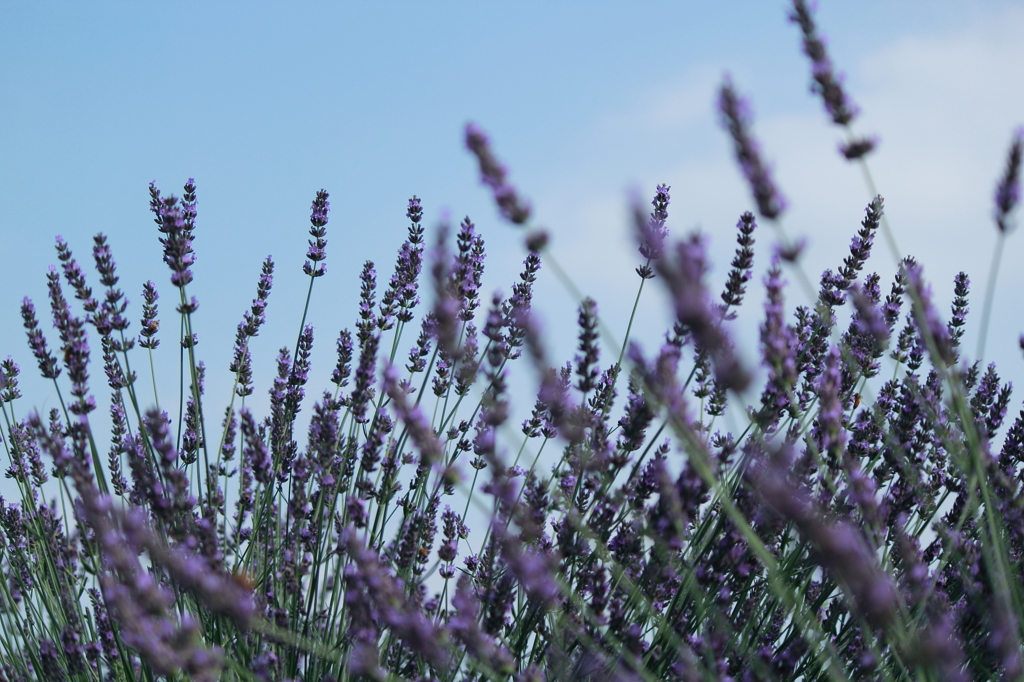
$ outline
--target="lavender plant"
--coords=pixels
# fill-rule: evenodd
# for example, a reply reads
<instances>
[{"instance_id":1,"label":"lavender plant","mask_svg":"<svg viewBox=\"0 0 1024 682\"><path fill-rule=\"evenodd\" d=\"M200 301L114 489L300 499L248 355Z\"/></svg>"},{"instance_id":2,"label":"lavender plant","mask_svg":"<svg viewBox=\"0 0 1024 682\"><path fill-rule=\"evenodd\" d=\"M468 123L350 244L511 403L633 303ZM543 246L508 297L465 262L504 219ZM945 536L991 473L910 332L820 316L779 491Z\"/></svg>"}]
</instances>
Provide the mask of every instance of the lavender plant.
<instances>
[{"instance_id":1,"label":"lavender plant","mask_svg":"<svg viewBox=\"0 0 1024 682\"><path fill-rule=\"evenodd\" d=\"M483 131L469 124L464 138L504 219L526 230L527 255L509 296L482 292L486 240L467 217L453 238L444 222L428 236L420 198L407 202L408 234L382 293L372 261L362 267L357 322L330 340L332 390L306 396L316 345L307 315L315 281L326 274L330 198L322 189L312 202L305 274L310 284L294 347L279 349L268 401L256 399L250 344L267 321L276 265L264 260L251 307L241 317L232 354L208 367L197 357L193 274L197 187L190 178L180 199L150 185L150 203L170 274L172 314L152 281L144 283L140 331L135 335L109 244L98 234L91 253L103 292L96 295L69 243L57 237L58 267L47 272L52 341L28 298L20 310L32 357L60 400L46 415L24 407L14 357L0 363L4 450L18 501L0 500L0 680L627 680L1022 680L1024 409L1004 428L1013 390L993 366L965 357L961 344L970 303L970 279L958 274L950 317L944 323L919 263L905 254L885 296L880 276L866 271L878 232L888 233L883 199L874 192L841 266L823 271L811 304L786 310L786 273L810 282L797 263L800 244L785 237L767 256L757 244L766 241L754 213L739 211L736 253L719 296L713 294L703 236L669 234L670 186L657 185L650 214L636 208L638 300L648 279L665 284L676 320L654 352L629 341L636 305L616 360L602 360L600 342L609 324L590 297L579 300L577 355L553 365L531 306L539 274L555 258ZM751 130L751 109L727 79L719 96L720 113L761 217L780 227L785 204ZM830 62L809 6L794 0L791 18L800 28L814 84L833 122L848 129L857 112ZM761 373L743 365L729 331L752 286L754 261L768 258L759 342ZM995 224L1004 236L1020 193L1021 137L1017 133L996 191ZM167 345L176 345L182 389L176 405L161 403L137 369L164 360ZM540 378L534 408L518 430L513 426L509 377L536 368ZM226 371L234 382L229 405L213 412L203 397L207 373ZM98 357L110 396L109 447L102 444L95 395ZM849 135L843 156L863 165L876 140ZM739 434L722 428L729 410L744 418Z\"/></svg>"}]
</instances>

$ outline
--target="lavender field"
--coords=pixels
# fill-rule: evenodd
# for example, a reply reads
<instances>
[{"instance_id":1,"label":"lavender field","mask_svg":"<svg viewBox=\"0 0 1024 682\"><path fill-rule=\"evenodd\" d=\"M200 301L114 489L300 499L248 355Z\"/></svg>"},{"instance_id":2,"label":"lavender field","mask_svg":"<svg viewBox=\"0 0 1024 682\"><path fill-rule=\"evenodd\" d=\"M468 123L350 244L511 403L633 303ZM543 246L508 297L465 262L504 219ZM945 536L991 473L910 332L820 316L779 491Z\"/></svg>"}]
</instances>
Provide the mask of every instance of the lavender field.
<instances>
[{"instance_id":1,"label":"lavender field","mask_svg":"<svg viewBox=\"0 0 1024 682\"><path fill-rule=\"evenodd\" d=\"M43 187L55 199L27 225L21 213L36 167L1 161L11 213L0 228L4 270L0 395L3 480L0 494L0 680L452 681L457 680L1024 680L1024 408L1013 387L1024 352L1015 254L1024 148L1024 96L1011 80L996 87L1009 103L977 112L984 139L1000 141L979 161L951 139L948 151L966 178L937 179L947 167L926 154L920 165L899 165L901 143L873 127L877 88L864 100L840 70L842 48L825 39L829 8L794 0L765 14L787 38L794 73L765 80L753 65L716 69L703 101L714 127L695 137L695 165L645 164L642 188L609 195L607 184L583 187L603 164L580 156L580 176L548 187L537 145L560 153L550 137L531 142L516 121L555 131L564 112L524 113L508 89L537 93L545 55L526 54L522 81L496 56L496 100L454 97L495 117L461 115L457 135L424 140L438 166L394 128L402 156L388 154L389 105L346 77L323 76L298 109L285 111L264 85L288 80L269 69L256 79L263 104L225 109L238 126L213 124L205 105L248 89L239 78L215 81L188 59L170 81L141 69L156 122L171 110L176 130L124 132L115 155L133 175L152 165L162 176L133 188L135 207L119 206L121 171ZM24 86L24 72L0 66L0 92L22 93L0 108L30 138L49 94ZM340 83L355 120L366 102L381 128L335 124L351 137L332 137L312 109ZM990 57L1024 14L1013 9L974 20L952 52L986 34ZM219 20L196 8L196 22L169 16L161 31L202 53ZM643 106L651 149L671 149L663 118L687 118L690 105L669 97L667 107ZM56 36L80 9L45 18L16 5L0 5L12 26ZM270 54L291 43L251 29L274 15L237 9L236 35ZM415 9L396 30L411 59L438 60ZM622 108L588 127L580 139L623 164L610 137ZM909 37L876 52L872 66L900 73L887 56L929 53ZM394 102L445 119L412 81ZM616 40L656 24L624 16L618 26L593 24ZM347 9L352 37L391 26ZM781 96L803 97L813 119L778 114ZM246 118L289 124L285 135L255 133ZM807 138L794 153L772 144L796 128ZM113 70L140 68L90 42ZM162 179L192 157L205 173ZM0 144L17 160L28 146L4 132ZM50 68L28 40L9 55L35 55L40 73ZM102 97L99 89L79 100L85 118ZM608 83L633 76L601 61ZM231 172L250 183L243 191L218 176ZM147 14L127 12L118 20L142 26ZM473 211L445 208L450 191ZM234 134L244 152L223 160ZM510 35L529 23L509 13ZM294 174L259 159L293 162ZM961 198L979 186L980 207ZM372 179L382 193L357 196Z\"/></svg>"}]
</instances>

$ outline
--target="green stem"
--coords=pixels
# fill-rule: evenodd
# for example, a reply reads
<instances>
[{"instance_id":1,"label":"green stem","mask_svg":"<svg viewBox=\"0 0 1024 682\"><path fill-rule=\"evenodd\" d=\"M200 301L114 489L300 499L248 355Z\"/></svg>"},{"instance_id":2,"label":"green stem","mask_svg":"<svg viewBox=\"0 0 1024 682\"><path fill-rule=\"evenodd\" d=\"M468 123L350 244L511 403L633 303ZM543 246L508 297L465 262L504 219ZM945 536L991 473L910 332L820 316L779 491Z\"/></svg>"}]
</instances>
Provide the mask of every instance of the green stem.
<instances>
[{"instance_id":1,"label":"green stem","mask_svg":"<svg viewBox=\"0 0 1024 682\"><path fill-rule=\"evenodd\" d=\"M983 360L991 311L995 293L995 287L1006 235L1000 230L989 271L989 275L983 309L976 359Z\"/></svg>"}]
</instances>

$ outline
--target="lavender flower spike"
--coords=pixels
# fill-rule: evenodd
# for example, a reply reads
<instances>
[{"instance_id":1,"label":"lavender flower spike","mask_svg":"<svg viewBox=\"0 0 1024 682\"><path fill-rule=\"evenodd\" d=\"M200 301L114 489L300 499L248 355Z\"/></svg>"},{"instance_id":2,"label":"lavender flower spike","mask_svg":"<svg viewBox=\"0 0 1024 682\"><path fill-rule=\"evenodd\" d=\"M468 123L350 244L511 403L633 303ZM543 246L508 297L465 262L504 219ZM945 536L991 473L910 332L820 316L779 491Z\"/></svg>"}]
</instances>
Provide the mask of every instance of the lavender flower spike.
<instances>
[{"instance_id":1,"label":"lavender flower spike","mask_svg":"<svg viewBox=\"0 0 1024 682\"><path fill-rule=\"evenodd\" d=\"M665 225L668 214L667 209L670 202L670 187L660 183L656 188L655 196L651 203L655 207L649 218L644 217L638 201L634 201L634 220L640 243L638 250L643 257L647 259L647 263L636 268L637 274L643 279L652 279L655 275L649 262L660 259L664 250L664 244L668 231Z\"/></svg>"},{"instance_id":2,"label":"lavender flower spike","mask_svg":"<svg viewBox=\"0 0 1024 682\"><path fill-rule=\"evenodd\" d=\"M655 207L649 219L646 223L643 242L639 249L641 255L652 260L657 260L661 256L665 239L667 235L667 228L665 228L665 222L668 216L667 208L670 202L670 187L660 183L656 188L655 196L651 203Z\"/></svg>"},{"instance_id":3,"label":"lavender flower spike","mask_svg":"<svg viewBox=\"0 0 1024 682\"><path fill-rule=\"evenodd\" d=\"M814 82L811 87L812 92L821 95L826 109L835 124L844 126L849 124L857 115L857 108L847 97L841 85L841 76L836 75L832 64L828 57L824 39L818 34L812 13L813 7L809 7L805 0L793 0L793 11L789 16L789 20L799 25L803 34L803 45L805 54L809 57L812 63L812 75Z\"/></svg>"},{"instance_id":4,"label":"lavender flower spike","mask_svg":"<svg viewBox=\"0 0 1024 682\"><path fill-rule=\"evenodd\" d=\"M719 109L721 121L734 141L736 157L742 171L751 187L759 211L764 218L777 219L785 209L786 203L772 181L770 169L761 159L759 146L750 131L752 117L749 104L736 93L731 82L727 77L719 92Z\"/></svg>"},{"instance_id":5,"label":"lavender flower spike","mask_svg":"<svg viewBox=\"0 0 1024 682\"><path fill-rule=\"evenodd\" d=\"M529 220L531 209L529 203L518 196L514 187L506 182L507 169L493 155L487 135L476 124L468 123L465 129L466 147L475 154L479 162L482 182L490 187L503 216L512 223L522 225Z\"/></svg>"},{"instance_id":6,"label":"lavender flower spike","mask_svg":"<svg viewBox=\"0 0 1024 682\"><path fill-rule=\"evenodd\" d=\"M190 269L196 259L192 244L192 236L187 219L191 214L192 206L187 204L183 207L175 196L163 197L152 181L149 188L151 198L150 205L155 217L155 221L162 236L159 240L164 250L164 261L172 270L171 280L174 287L183 288L192 281L193 275Z\"/></svg>"},{"instance_id":7,"label":"lavender flower spike","mask_svg":"<svg viewBox=\"0 0 1024 682\"><path fill-rule=\"evenodd\" d=\"M956 360L947 325L942 323L937 312L931 303L931 289L924 281L921 266L914 264L904 264L911 291L916 292L914 311L914 320L921 338L926 341L930 338L939 359L947 366L952 365Z\"/></svg>"},{"instance_id":8,"label":"lavender flower spike","mask_svg":"<svg viewBox=\"0 0 1024 682\"><path fill-rule=\"evenodd\" d=\"M313 277L318 277L324 275L326 271L325 265L318 264L326 259L326 227L330 205L327 200L329 195L326 191L321 189L317 194L311 206L311 226L309 232L313 239L309 240L309 249L307 253L308 260L304 263L303 269L304 273Z\"/></svg>"},{"instance_id":9,"label":"lavender flower spike","mask_svg":"<svg viewBox=\"0 0 1024 682\"><path fill-rule=\"evenodd\" d=\"M1009 215L1019 202L1021 194L1020 172L1024 147L1024 126L1016 130L1009 152L1005 171L997 186L995 194L995 219L1001 233L1008 233L1013 226L1009 221Z\"/></svg>"},{"instance_id":10,"label":"lavender flower spike","mask_svg":"<svg viewBox=\"0 0 1024 682\"><path fill-rule=\"evenodd\" d=\"M661 275L671 294L678 322L689 329L700 348L709 353L715 365L716 378L724 387L742 391L750 382L751 378L734 353L732 343L721 324L721 315L709 296L702 279L706 269L704 241L699 235L692 235L689 239L676 244L674 257L663 258L656 263L657 272Z\"/></svg>"},{"instance_id":11,"label":"lavender flower spike","mask_svg":"<svg viewBox=\"0 0 1024 682\"><path fill-rule=\"evenodd\" d=\"M49 351L45 337L40 329L34 305L29 298L25 297L22 303L21 312L24 325L27 331L30 347L42 373L43 378L50 379L56 379L61 373L57 358Z\"/></svg>"}]
</instances>

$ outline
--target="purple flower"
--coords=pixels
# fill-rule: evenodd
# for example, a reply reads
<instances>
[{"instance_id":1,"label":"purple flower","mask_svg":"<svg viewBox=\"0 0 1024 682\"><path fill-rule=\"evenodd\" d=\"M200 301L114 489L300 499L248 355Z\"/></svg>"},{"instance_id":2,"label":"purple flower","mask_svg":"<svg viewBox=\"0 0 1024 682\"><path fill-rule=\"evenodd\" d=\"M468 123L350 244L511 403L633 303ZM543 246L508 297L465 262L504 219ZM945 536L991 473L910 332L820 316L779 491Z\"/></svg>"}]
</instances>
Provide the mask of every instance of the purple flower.
<instances>
[{"instance_id":1,"label":"purple flower","mask_svg":"<svg viewBox=\"0 0 1024 682\"><path fill-rule=\"evenodd\" d=\"M774 426L785 411L792 409L791 395L797 382L796 353L798 343L792 328L785 324L785 317L783 291L785 283L782 279L782 274L777 258L765 278L767 297L765 305L766 321L762 324L760 335L763 361L769 371L768 380L761 398L762 408L760 419L766 427Z\"/></svg>"},{"instance_id":2,"label":"purple flower","mask_svg":"<svg viewBox=\"0 0 1024 682\"><path fill-rule=\"evenodd\" d=\"M897 617L898 596L891 578L878 566L877 559L860 532L852 523L842 520L829 522L814 505L807 492L791 483L783 469L783 460L787 457L775 457L780 461L760 462L748 467L746 474L761 497L778 513L794 523L802 538L811 543L817 551L821 565L829 570L845 588L856 609L873 627L884 628Z\"/></svg>"},{"instance_id":3,"label":"purple flower","mask_svg":"<svg viewBox=\"0 0 1024 682\"><path fill-rule=\"evenodd\" d=\"M94 238L93 254L101 284L107 287L101 307L101 314L102 318L108 318L109 328L115 331L125 331L129 325L129 321L124 316L128 303L122 291L114 288L119 279L115 274L115 264L104 234L97 234ZM94 316L94 322L99 330L98 316Z\"/></svg>"},{"instance_id":4,"label":"purple flower","mask_svg":"<svg viewBox=\"0 0 1024 682\"><path fill-rule=\"evenodd\" d=\"M102 653L108 666L118 660L120 655L117 644L116 635L99 591L91 587L88 591L93 612Z\"/></svg>"},{"instance_id":5,"label":"purple flower","mask_svg":"<svg viewBox=\"0 0 1024 682\"><path fill-rule=\"evenodd\" d=\"M819 451L827 455L826 461L833 467L837 467L846 442L846 434L843 423L843 407L840 394L842 386L842 367L841 354L838 347L833 346L830 352L825 359L825 370L820 377L817 388L820 404L818 416L812 435L816 440Z\"/></svg>"},{"instance_id":6,"label":"purple flower","mask_svg":"<svg viewBox=\"0 0 1024 682\"><path fill-rule=\"evenodd\" d=\"M460 311L460 303L451 290L450 256L447 248L448 224L443 220L437 231L436 241L431 256L431 272L435 299L432 314L432 330L437 343L438 353L450 368L459 360L461 349L459 342L459 330L458 315Z\"/></svg>"},{"instance_id":7,"label":"purple flower","mask_svg":"<svg viewBox=\"0 0 1024 682\"><path fill-rule=\"evenodd\" d=\"M292 399L296 404L301 401L303 393L301 389L307 382L310 365L310 359L313 343L313 325L306 325L300 335L295 360L288 378L288 382L292 389L293 394Z\"/></svg>"},{"instance_id":8,"label":"purple flower","mask_svg":"<svg viewBox=\"0 0 1024 682\"><path fill-rule=\"evenodd\" d=\"M353 350L351 334L347 329L343 329L340 333L336 343L337 360L336 368L332 371L332 382L336 384L339 388L343 388L347 385L351 370L350 366L353 355Z\"/></svg>"},{"instance_id":9,"label":"purple flower","mask_svg":"<svg viewBox=\"0 0 1024 682\"><path fill-rule=\"evenodd\" d=\"M24 326L28 336L29 344L44 379L56 379L61 373L57 359L49 352L45 338L39 326L34 305L30 299L26 297L22 303L21 310Z\"/></svg>"},{"instance_id":10,"label":"purple flower","mask_svg":"<svg viewBox=\"0 0 1024 682\"><path fill-rule=\"evenodd\" d=\"M17 378L20 373L20 368L9 355L0 365L0 403L8 403L21 397L21 393L18 387L18 382Z\"/></svg>"},{"instance_id":11,"label":"purple flower","mask_svg":"<svg viewBox=\"0 0 1024 682\"><path fill-rule=\"evenodd\" d=\"M360 274L361 289L360 290L359 321L356 326L358 331L357 337L360 344L364 344L369 337L373 336L377 323L373 310L375 302L376 282L376 273L373 261L365 261Z\"/></svg>"},{"instance_id":12,"label":"purple flower","mask_svg":"<svg viewBox=\"0 0 1024 682\"><path fill-rule=\"evenodd\" d=\"M967 682L972 678L965 670L963 645L958 634L953 613L937 613L930 617L930 621L915 638L915 645L912 654L913 659L932 668L936 674L935 678L951 682Z\"/></svg>"},{"instance_id":13,"label":"purple flower","mask_svg":"<svg viewBox=\"0 0 1024 682\"><path fill-rule=\"evenodd\" d=\"M414 307L419 304L418 287L418 279L422 269L423 235L423 227L419 224L423 216L419 198L414 196L409 201L407 216L412 221L407 239L400 249L394 273L391 278L388 290L384 294L381 301L379 326L382 330L391 328L390 318L393 314L401 323L412 321Z\"/></svg>"},{"instance_id":14,"label":"purple flower","mask_svg":"<svg viewBox=\"0 0 1024 682\"><path fill-rule=\"evenodd\" d=\"M635 222L640 240L639 252L648 262L640 266L636 270L641 279L650 279L655 276L649 264L651 260L657 260L662 256L664 244L668 231L665 226L665 222L668 216L667 209L670 202L669 186L659 183L652 203L654 210L648 219L644 219L638 206L634 208Z\"/></svg>"},{"instance_id":15,"label":"purple flower","mask_svg":"<svg viewBox=\"0 0 1024 682\"><path fill-rule=\"evenodd\" d=\"M463 576L458 582L452 600L454 613L449 623L449 628L453 635L466 649L469 654L492 669L500 671L504 674L511 674L514 670L514 663L509 652L503 647L499 647L491 636L480 627L480 605L467 578Z\"/></svg>"},{"instance_id":16,"label":"purple flower","mask_svg":"<svg viewBox=\"0 0 1024 682\"><path fill-rule=\"evenodd\" d=\"M475 232L474 225L467 216L461 224L457 240L457 252L452 270L449 276L450 288L459 305L459 320L470 321L479 305L479 292L483 270L485 253L483 238Z\"/></svg>"},{"instance_id":17,"label":"purple flower","mask_svg":"<svg viewBox=\"0 0 1024 682\"><path fill-rule=\"evenodd\" d=\"M72 384L71 394L79 399L68 408L75 414L86 415L95 408L95 402L92 396L88 395L88 376L87 367L89 359L89 350L83 321L73 316L69 305L62 292L59 279L55 269L51 267L47 275L47 282L54 324L60 335L66 368Z\"/></svg>"},{"instance_id":18,"label":"purple flower","mask_svg":"<svg viewBox=\"0 0 1024 682\"><path fill-rule=\"evenodd\" d=\"M738 247L733 258L725 289L721 296L726 310L726 319L735 319L735 311L727 311L731 307L738 307L742 302L745 291L746 284L752 276L751 271L753 267L753 245L756 241L751 237L757 226L754 215L748 211L741 215L736 226L738 230L737 242Z\"/></svg>"},{"instance_id":19,"label":"purple flower","mask_svg":"<svg viewBox=\"0 0 1024 682\"><path fill-rule=\"evenodd\" d=\"M934 353L933 360L938 360L949 366L955 362L955 356L947 325L942 323L931 301L931 289L924 281L921 267L915 264L905 264L910 291L914 293L914 321L919 335L927 348Z\"/></svg>"},{"instance_id":20,"label":"purple flower","mask_svg":"<svg viewBox=\"0 0 1024 682\"><path fill-rule=\"evenodd\" d=\"M789 17L791 21L799 25L803 34L803 45L805 54L809 57L812 63L812 74L814 82L811 88L812 92L820 95L827 111L837 125L848 125L857 114L857 108L848 99L841 85L842 77L836 75L832 64L828 57L824 39L818 35L811 9L804 0L793 0L793 10ZM867 152L862 150L861 155Z\"/></svg>"},{"instance_id":21,"label":"purple flower","mask_svg":"<svg viewBox=\"0 0 1024 682\"><path fill-rule=\"evenodd\" d=\"M877 361L882 355L889 342L890 329L883 312L877 305L880 294L877 275L870 275L866 280L864 288L854 283L850 290L856 312L851 320L849 331L844 335L843 339L864 376L871 377L877 374L880 367Z\"/></svg>"},{"instance_id":22,"label":"purple flower","mask_svg":"<svg viewBox=\"0 0 1024 682\"><path fill-rule=\"evenodd\" d=\"M630 391L625 413L618 422L621 429L618 447L627 453L636 451L643 445L647 429L655 417L655 412L651 406L644 397L643 392L631 376L628 384Z\"/></svg>"},{"instance_id":23,"label":"purple flower","mask_svg":"<svg viewBox=\"0 0 1024 682\"><path fill-rule=\"evenodd\" d=\"M824 304L831 307L842 306L846 301L845 292L853 285L870 254L875 234L883 212L883 204L881 196L876 196L868 206L861 228L851 242L850 255L844 259L844 264L836 274L827 269L822 276L819 297Z\"/></svg>"},{"instance_id":24,"label":"purple flower","mask_svg":"<svg viewBox=\"0 0 1024 682\"><path fill-rule=\"evenodd\" d=\"M476 379L479 370L477 331L475 324L467 321L464 328L464 340L461 350L460 359L455 376L455 391L458 396L466 396ZM488 344L488 358L494 353L500 354L501 350L499 346Z\"/></svg>"},{"instance_id":25,"label":"purple flower","mask_svg":"<svg viewBox=\"0 0 1024 682\"><path fill-rule=\"evenodd\" d=\"M879 137L874 135L869 137L856 138L840 144L839 149L840 153L848 160L855 160L864 157L876 148L879 143Z\"/></svg>"},{"instance_id":26,"label":"purple flower","mask_svg":"<svg viewBox=\"0 0 1024 682\"><path fill-rule=\"evenodd\" d=\"M159 327L157 303L159 295L152 281L147 281L143 288L143 318L141 323L142 329L140 333L139 346L153 350L159 345L159 341L156 337Z\"/></svg>"},{"instance_id":27,"label":"purple flower","mask_svg":"<svg viewBox=\"0 0 1024 682\"><path fill-rule=\"evenodd\" d=\"M311 206L311 225L309 232L313 239L309 240L309 249L307 253L308 260L304 263L303 269L304 273L313 277L318 277L325 274L327 268L322 263L326 258L326 227L330 205L328 201L329 194L323 190L319 190Z\"/></svg>"},{"instance_id":28,"label":"purple flower","mask_svg":"<svg viewBox=\"0 0 1024 682\"><path fill-rule=\"evenodd\" d=\"M379 343L379 336L371 335L363 341L358 364L355 375L355 384L353 390L348 399L348 405L354 420L358 423L365 423L367 406L372 401L375 394L374 383L377 354Z\"/></svg>"},{"instance_id":29,"label":"purple flower","mask_svg":"<svg viewBox=\"0 0 1024 682\"><path fill-rule=\"evenodd\" d=\"M125 451L124 444L124 439L129 433L123 402L120 392L113 392L110 411L112 426L112 441L108 456L108 464L111 475L111 483L115 493L123 497L127 493L128 484L122 473L121 464L121 454Z\"/></svg>"},{"instance_id":30,"label":"purple flower","mask_svg":"<svg viewBox=\"0 0 1024 682\"><path fill-rule=\"evenodd\" d=\"M391 399L397 416L404 424L412 441L420 451L420 461L426 464L435 465L444 462L444 450L441 442L430 423L418 406L408 402L405 391L399 384L394 366L388 366L384 372L384 390Z\"/></svg>"},{"instance_id":31,"label":"purple flower","mask_svg":"<svg viewBox=\"0 0 1024 682\"><path fill-rule=\"evenodd\" d=\"M506 330L504 340L509 359L514 359L519 357L521 353L520 349L530 337L529 330L529 325L532 319L530 314L533 294L533 286L536 280L541 264L539 252L532 251L524 261L524 269L519 276L520 281L513 285L512 294L502 305L502 310L505 320L504 325Z\"/></svg>"},{"instance_id":32,"label":"purple flower","mask_svg":"<svg viewBox=\"0 0 1024 682\"><path fill-rule=\"evenodd\" d=\"M70 249L62 237L57 236L55 246L58 254L58 258L62 263L62 267L67 283L74 289L76 299L83 303L83 308L89 313L95 313L99 304L92 296L92 290L86 285L84 273L74 258Z\"/></svg>"},{"instance_id":33,"label":"purple flower","mask_svg":"<svg viewBox=\"0 0 1024 682\"><path fill-rule=\"evenodd\" d=\"M449 658L445 645L446 633L431 622L406 597L401 583L391 576L376 552L364 546L352 530L347 529L342 540L346 552L352 561L345 569L346 594L346 606L351 608L350 633L360 641L376 641L374 634L384 625L400 639L407 649L421 657L437 671L448 670Z\"/></svg>"},{"instance_id":34,"label":"purple flower","mask_svg":"<svg viewBox=\"0 0 1024 682\"><path fill-rule=\"evenodd\" d=\"M371 426L361 449L360 467L363 473L372 473L376 471L385 440L394 427L394 423L382 407L377 412L374 418L371 422Z\"/></svg>"},{"instance_id":35,"label":"purple flower","mask_svg":"<svg viewBox=\"0 0 1024 682\"><path fill-rule=\"evenodd\" d=\"M970 281L965 272L959 272L954 279L954 300L952 306L952 316L947 325L951 345L954 349L959 347L965 330L966 316L969 310L968 305L968 296L970 292Z\"/></svg>"},{"instance_id":36,"label":"purple flower","mask_svg":"<svg viewBox=\"0 0 1024 682\"><path fill-rule=\"evenodd\" d=\"M518 196L514 187L506 182L507 169L493 156L487 135L472 122L465 126L465 140L467 148L478 158L482 182L491 188L496 202L503 216L512 223L519 225L526 223L530 216L530 204Z\"/></svg>"},{"instance_id":37,"label":"purple flower","mask_svg":"<svg viewBox=\"0 0 1024 682\"><path fill-rule=\"evenodd\" d=\"M1020 177L1022 158L1022 149L1024 149L1024 128L1018 128L1015 132L1008 155L1005 171L997 185L995 193L995 219L1000 232L1005 233L1009 232L1012 226L1009 220L1009 215L1020 200L1021 192L1021 184Z\"/></svg>"},{"instance_id":38,"label":"purple flower","mask_svg":"<svg viewBox=\"0 0 1024 682\"><path fill-rule=\"evenodd\" d=\"M762 161L759 147L750 130L752 119L749 104L736 93L730 80L727 77L719 92L719 109L721 121L733 139L736 158L750 186L760 213L764 218L777 219L785 209L786 203L772 181L770 168Z\"/></svg>"},{"instance_id":39,"label":"purple flower","mask_svg":"<svg viewBox=\"0 0 1024 682\"><path fill-rule=\"evenodd\" d=\"M704 242L702 236L694 235L688 239L677 244L673 258L662 258L657 263L657 271L663 278L671 294L678 323L691 333L700 348L710 354L715 367L716 379L725 389L743 390L749 383L750 377L733 352L731 343L721 324L721 315L711 301L703 282L706 268Z\"/></svg>"},{"instance_id":40,"label":"purple flower","mask_svg":"<svg viewBox=\"0 0 1024 682\"><path fill-rule=\"evenodd\" d=\"M179 586L191 593L208 609L214 614L228 618L242 633L249 629L257 615L255 605L248 590L230 576L213 568L204 557L175 547L168 547L148 530L143 530L145 540L143 544L155 562L162 566Z\"/></svg>"},{"instance_id":41,"label":"purple flower","mask_svg":"<svg viewBox=\"0 0 1024 682\"><path fill-rule=\"evenodd\" d=\"M882 307L882 313L891 336L896 323L899 319L902 305L902 297L905 291L907 281L904 268L900 268L897 272L890 291Z\"/></svg>"},{"instance_id":42,"label":"purple flower","mask_svg":"<svg viewBox=\"0 0 1024 682\"><path fill-rule=\"evenodd\" d=\"M243 460L251 467L255 480L260 483L269 484L273 475L272 468L272 462L265 441L265 430L263 426L257 427L251 414L247 408L242 408L239 414L241 421L241 431L244 443L243 454Z\"/></svg>"},{"instance_id":43,"label":"purple flower","mask_svg":"<svg viewBox=\"0 0 1024 682\"><path fill-rule=\"evenodd\" d=\"M585 395L595 388L598 375L597 363L599 355L597 327L598 323L597 310L597 304L592 298L586 298L580 306L578 318L579 334L579 353L576 357L576 373L579 378L576 388Z\"/></svg>"},{"instance_id":44,"label":"purple flower","mask_svg":"<svg viewBox=\"0 0 1024 682\"><path fill-rule=\"evenodd\" d=\"M172 271L171 281L174 286L182 288L192 281L193 277L190 268L196 260L192 245L192 235L191 228L195 224L186 218L194 219L194 214L188 204L180 205L177 198L173 196L163 198L154 183L150 183L151 209L155 216L155 221L161 234L160 242L164 249L164 261Z\"/></svg>"},{"instance_id":45,"label":"purple flower","mask_svg":"<svg viewBox=\"0 0 1024 682\"><path fill-rule=\"evenodd\" d=\"M844 264L839 271L842 281L841 289L845 290L854 282L870 255L873 244L874 235L877 230L884 211L883 200L881 196L876 196L865 210L865 217L861 224L861 228L851 242L850 255L844 259Z\"/></svg>"}]
</instances>

